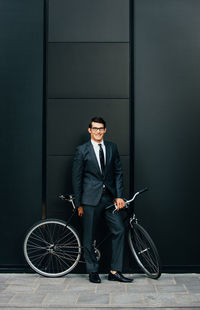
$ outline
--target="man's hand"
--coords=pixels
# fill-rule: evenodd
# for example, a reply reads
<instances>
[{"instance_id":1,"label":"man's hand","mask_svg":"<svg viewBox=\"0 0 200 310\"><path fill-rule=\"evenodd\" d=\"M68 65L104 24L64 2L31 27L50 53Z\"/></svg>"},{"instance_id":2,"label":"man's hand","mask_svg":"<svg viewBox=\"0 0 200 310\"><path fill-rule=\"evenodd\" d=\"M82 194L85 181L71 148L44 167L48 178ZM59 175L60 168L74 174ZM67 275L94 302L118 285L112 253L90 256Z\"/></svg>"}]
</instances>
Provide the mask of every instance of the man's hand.
<instances>
[{"instance_id":1,"label":"man's hand","mask_svg":"<svg viewBox=\"0 0 200 310\"><path fill-rule=\"evenodd\" d=\"M84 212L83 209L82 205L81 207L80 205L78 208L78 216L82 217Z\"/></svg>"},{"instance_id":2,"label":"man's hand","mask_svg":"<svg viewBox=\"0 0 200 310\"><path fill-rule=\"evenodd\" d=\"M116 198L114 201L117 206L116 210L117 208L117 211L125 207L125 203L123 199L119 198Z\"/></svg>"}]
</instances>

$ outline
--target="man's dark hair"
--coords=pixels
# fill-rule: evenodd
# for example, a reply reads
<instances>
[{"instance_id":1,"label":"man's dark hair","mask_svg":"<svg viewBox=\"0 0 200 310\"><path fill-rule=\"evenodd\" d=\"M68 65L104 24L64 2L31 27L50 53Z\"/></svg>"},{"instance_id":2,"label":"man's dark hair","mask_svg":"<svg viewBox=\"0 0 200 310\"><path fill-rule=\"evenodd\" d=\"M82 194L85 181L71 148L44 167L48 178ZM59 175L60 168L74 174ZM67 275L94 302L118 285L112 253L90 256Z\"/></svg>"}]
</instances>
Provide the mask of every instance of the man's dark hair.
<instances>
[{"instance_id":1,"label":"man's dark hair","mask_svg":"<svg viewBox=\"0 0 200 310\"><path fill-rule=\"evenodd\" d=\"M104 119L100 117L96 117L98 116L94 117L91 119L90 125L89 123L89 128L92 128L92 122L101 123L105 126L103 127L106 128L106 123Z\"/></svg>"}]
</instances>

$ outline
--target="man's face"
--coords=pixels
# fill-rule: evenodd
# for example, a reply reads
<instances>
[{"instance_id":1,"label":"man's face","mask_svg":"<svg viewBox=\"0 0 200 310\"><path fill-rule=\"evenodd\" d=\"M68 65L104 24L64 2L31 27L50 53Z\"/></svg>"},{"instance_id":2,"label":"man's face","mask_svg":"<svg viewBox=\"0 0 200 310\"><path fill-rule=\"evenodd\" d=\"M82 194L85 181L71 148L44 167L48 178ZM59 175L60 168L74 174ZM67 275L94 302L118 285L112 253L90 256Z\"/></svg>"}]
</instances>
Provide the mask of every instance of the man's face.
<instances>
[{"instance_id":1,"label":"man's face","mask_svg":"<svg viewBox=\"0 0 200 310\"><path fill-rule=\"evenodd\" d=\"M103 139L104 134L106 133L106 129L102 123L92 122L92 127L90 128L88 128L88 132L90 133L91 137L91 139L95 141L96 142L100 143Z\"/></svg>"}]
</instances>

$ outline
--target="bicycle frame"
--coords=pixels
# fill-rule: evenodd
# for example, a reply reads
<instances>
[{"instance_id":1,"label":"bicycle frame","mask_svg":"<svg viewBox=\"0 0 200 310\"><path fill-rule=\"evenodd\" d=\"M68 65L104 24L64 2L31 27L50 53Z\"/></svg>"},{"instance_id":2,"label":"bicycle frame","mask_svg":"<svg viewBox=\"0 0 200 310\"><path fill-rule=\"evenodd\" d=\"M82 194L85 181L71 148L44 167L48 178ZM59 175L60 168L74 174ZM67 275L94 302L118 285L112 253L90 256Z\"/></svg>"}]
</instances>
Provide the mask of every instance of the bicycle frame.
<instances>
[{"instance_id":1,"label":"bicycle frame","mask_svg":"<svg viewBox=\"0 0 200 310\"><path fill-rule=\"evenodd\" d=\"M69 194L65 195L61 194L57 196L62 200L70 202L72 204L73 210L71 215L66 222L66 225L68 225L76 212L77 209L74 203L74 196L71 194ZM138 195L148 190L148 188L146 187L136 192L130 200L125 200L125 205L125 209L128 209L130 204L131 203L135 200ZM137 219L135 214L133 210L133 214L129 219L129 224L132 228L133 227L132 223L134 220L137 224ZM109 233L97 244L97 248L98 247L105 242L104 241L108 239L110 237L111 233ZM106 207L105 209L107 209L114 208L113 213L116 211L117 211L117 206L116 204L112 204L112 205ZM124 219L123 221L125 222L127 220L129 216L127 215ZM123 211L124 209L124 208L122 209Z\"/></svg>"},{"instance_id":2,"label":"bicycle frame","mask_svg":"<svg viewBox=\"0 0 200 310\"><path fill-rule=\"evenodd\" d=\"M41 275L53 277L62 276L72 271L79 262L85 262L80 260L83 246L82 248L80 237L73 226L69 224L72 218L77 211L74 202L74 195L59 195L59 198L63 200L71 203L73 209L71 214L67 221L63 221L58 219L48 219L39 221L32 226L27 233L24 242L24 253L26 260L30 267ZM147 190L147 187L133 194L135 195L130 200L125 200L125 208L121 209L127 211L123 219L126 224L128 242L130 250L139 266L147 276L154 279L158 279L161 274L161 266L158 252L152 239L142 226L138 222L134 210L134 205L129 210L129 205L134 201L139 194ZM100 260L101 254L98 248L104 241L110 237L111 233L109 233L96 245L96 240L93 245L97 260ZM108 212L115 212L117 209L115 203L105 208L113 208L115 209Z\"/></svg>"}]
</instances>

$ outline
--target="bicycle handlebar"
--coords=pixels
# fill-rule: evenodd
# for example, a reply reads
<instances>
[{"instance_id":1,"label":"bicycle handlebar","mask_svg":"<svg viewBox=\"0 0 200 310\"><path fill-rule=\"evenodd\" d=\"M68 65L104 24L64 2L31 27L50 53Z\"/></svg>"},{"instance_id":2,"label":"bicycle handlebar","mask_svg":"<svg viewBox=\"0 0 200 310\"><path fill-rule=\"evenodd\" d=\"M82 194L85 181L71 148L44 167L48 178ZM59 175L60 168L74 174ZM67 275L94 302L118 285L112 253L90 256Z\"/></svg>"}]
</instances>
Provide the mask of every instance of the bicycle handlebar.
<instances>
[{"instance_id":1,"label":"bicycle handlebar","mask_svg":"<svg viewBox=\"0 0 200 310\"><path fill-rule=\"evenodd\" d=\"M139 193L140 194L148 190L148 187L146 187L138 191Z\"/></svg>"},{"instance_id":2,"label":"bicycle handlebar","mask_svg":"<svg viewBox=\"0 0 200 310\"><path fill-rule=\"evenodd\" d=\"M71 202L74 209L76 209L74 202L74 198L75 198L73 194L59 194L58 196L61 200L65 200ZM148 188L146 187L136 192L132 198L133 199L127 200L125 200L125 207L127 207L129 203L130 203L135 200L136 196L148 190ZM106 207L105 209L109 209L110 208L115 207L114 211L113 212L117 211L116 210L116 204L112 204L112 205Z\"/></svg>"},{"instance_id":3,"label":"bicycle handlebar","mask_svg":"<svg viewBox=\"0 0 200 310\"><path fill-rule=\"evenodd\" d=\"M148 190L148 187L146 187L136 192L132 198L133 199L127 200L125 202L125 207L127 207L129 203L130 203L135 200L136 197L140 194ZM116 210L116 204L113 204L109 206L104 209L111 209L109 208L115 207L114 211L113 212L117 211Z\"/></svg>"}]
</instances>

